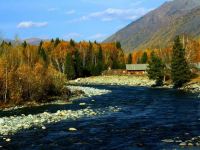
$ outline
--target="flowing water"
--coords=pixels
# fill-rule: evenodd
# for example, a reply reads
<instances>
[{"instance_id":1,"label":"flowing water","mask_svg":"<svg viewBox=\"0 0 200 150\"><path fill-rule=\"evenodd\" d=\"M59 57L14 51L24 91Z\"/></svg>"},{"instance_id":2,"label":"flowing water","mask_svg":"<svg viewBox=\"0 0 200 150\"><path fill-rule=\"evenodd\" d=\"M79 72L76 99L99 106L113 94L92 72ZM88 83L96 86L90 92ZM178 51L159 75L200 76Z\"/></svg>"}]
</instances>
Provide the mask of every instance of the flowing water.
<instances>
[{"instance_id":1,"label":"flowing water","mask_svg":"<svg viewBox=\"0 0 200 150\"><path fill-rule=\"evenodd\" d=\"M193 94L185 93L184 92L171 89L156 89L141 87L108 86L92 86L96 88L112 90L113 92L105 95L81 99L72 103L74 104L59 106L61 105L54 105L44 106L26 109L26 108L4 113L0 112L1 117L6 116L24 114L37 114L45 111L54 112L67 109L75 110L88 107L89 106L93 109L100 109L100 110L110 106L116 106L122 109L118 112L111 112L101 116L97 116L89 118L82 118L75 121L68 120L53 124L46 125L47 129L45 130L34 130L32 129L20 132L10 137L13 141L9 142L5 142L0 139L0 145L4 147L1 149L11 149L18 150L22 149L29 150L60 150L64 149L69 150L128 150L146 149L148 150L155 149L171 149L175 148L180 149L177 143L165 143L161 141L164 139L173 139L179 137L179 139L185 140L200 135L200 98ZM77 128L77 132L69 132L67 129L71 127ZM85 102L88 106L79 106L79 102ZM193 147L190 149L198 149L197 147Z\"/></svg>"}]
</instances>

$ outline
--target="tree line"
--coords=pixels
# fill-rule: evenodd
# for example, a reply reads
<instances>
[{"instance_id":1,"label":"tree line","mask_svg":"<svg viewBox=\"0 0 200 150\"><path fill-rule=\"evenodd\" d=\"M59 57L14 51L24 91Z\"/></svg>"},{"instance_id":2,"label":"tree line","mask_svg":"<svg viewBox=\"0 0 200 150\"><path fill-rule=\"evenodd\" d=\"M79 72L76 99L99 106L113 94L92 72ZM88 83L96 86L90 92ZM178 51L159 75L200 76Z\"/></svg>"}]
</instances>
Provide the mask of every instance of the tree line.
<instances>
[{"instance_id":1,"label":"tree line","mask_svg":"<svg viewBox=\"0 0 200 150\"><path fill-rule=\"evenodd\" d=\"M22 42L22 43L16 40L15 42L6 42L4 41L0 43L0 103L8 103L19 104L25 102L32 101L36 101L40 102L42 101L49 100L53 97L58 96L65 94L69 94L69 92L64 86L67 79L75 79L75 78L101 74L103 70L110 68L118 69L119 68L124 68L125 65L124 54L122 49L120 43L114 43L100 44L96 42L86 42L84 41L76 43L74 40L66 41L61 40L57 38L50 41L41 41L39 45L29 45L26 41Z\"/></svg>"}]
</instances>

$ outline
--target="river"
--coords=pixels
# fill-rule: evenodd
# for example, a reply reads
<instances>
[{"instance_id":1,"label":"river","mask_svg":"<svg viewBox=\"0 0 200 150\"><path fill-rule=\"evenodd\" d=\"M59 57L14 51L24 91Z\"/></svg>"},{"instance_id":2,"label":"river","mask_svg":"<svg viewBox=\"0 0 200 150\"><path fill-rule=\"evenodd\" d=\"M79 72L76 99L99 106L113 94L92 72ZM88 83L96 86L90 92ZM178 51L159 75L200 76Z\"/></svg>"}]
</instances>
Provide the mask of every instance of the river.
<instances>
[{"instance_id":1,"label":"river","mask_svg":"<svg viewBox=\"0 0 200 150\"><path fill-rule=\"evenodd\" d=\"M168 139L176 139L186 140L200 135L200 99L197 95L171 89L159 89L140 87L114 86L91 86L97 88L111 90L111 93L104 95L86 98L75 101L71 104L67 105L53 105L37 107L29 109L25 108L17 110L6 112L0 114L1 117L5 116L25 114L24 115L41 113L45 111L52 112L56 112L58 109L63 110L67 109L76 110L85 108L89 106L93 109L103 109L110 106L116 106L122 109L118 112L113 112L100 116L96 116L88 118L82 118L75 121L68 120L53 124L47 125L47 130L31 129L20 132L12 136L8 136L13 140L10 142L5 142L0 137L0 143L2 149L27 150L63 150L115 150L160 149L167 149L180 148L178 142L166 143L161 140ZM77 128L77 132L69 132L67 129L71 127ZM88 106L79 106L79 102L85 102ZM192 147L192 149L198 149L198 147Z\"/></svg>"}]
</instances>

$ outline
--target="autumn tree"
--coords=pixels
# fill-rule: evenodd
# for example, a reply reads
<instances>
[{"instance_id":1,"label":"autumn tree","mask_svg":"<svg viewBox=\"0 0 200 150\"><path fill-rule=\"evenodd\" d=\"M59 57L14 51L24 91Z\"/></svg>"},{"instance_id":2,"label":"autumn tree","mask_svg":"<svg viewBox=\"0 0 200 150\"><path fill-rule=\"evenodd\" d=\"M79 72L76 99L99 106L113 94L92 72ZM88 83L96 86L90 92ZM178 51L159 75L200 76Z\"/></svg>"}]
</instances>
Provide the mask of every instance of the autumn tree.
<instances>
[{"instance_id":1,"label":"autumn tree","mask_svg":"<svg viewBox=\"0 0 200 150\"><path fill-rule=\"evenodd\" d=\"M181 87L181 86L189 81L191 77L191 74L190 69L186 61L185 56L185 49L184 49L179 37L180 36L177 36L174 41L173 52L172 56L171 69L171 77L175 88L176 87Z\"/></svg>"}]
</instances>

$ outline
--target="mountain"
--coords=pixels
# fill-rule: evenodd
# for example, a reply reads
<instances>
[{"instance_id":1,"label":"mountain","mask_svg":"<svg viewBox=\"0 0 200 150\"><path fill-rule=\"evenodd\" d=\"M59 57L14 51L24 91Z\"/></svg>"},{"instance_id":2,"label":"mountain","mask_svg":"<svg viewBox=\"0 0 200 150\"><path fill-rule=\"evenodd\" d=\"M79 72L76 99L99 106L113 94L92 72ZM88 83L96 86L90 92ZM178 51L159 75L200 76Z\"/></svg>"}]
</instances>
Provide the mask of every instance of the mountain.
<instances>
[{"instance_id":1,"label":"mountain","mask_svg":"<svg viewBox=\"0 0 200 150\"><path fill-rule=\"evenodd\" d=\"M170 43L176 35L185 34L196 37L200 37L200 0L169 0L158 8L150 12L144 16L133 22L110 37L103 42L107 42L120 41L122 46L126 51L130 51L134 49L154 48L163 47Z\"/></svg>"},{"instance_id":2,"label":"mountain","mask_svg":"<svg viewBox=\"0 0 200 150\"><path fill-rule=\"evenodd\" d=\"M43 40L39 38L28 38L30 39L25 39L26 42L32 45L39 45L39 43Z\"/></svg>"}]
</instances>

